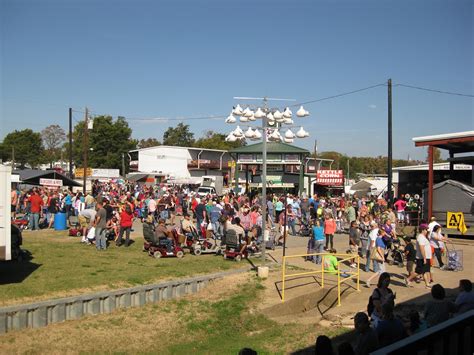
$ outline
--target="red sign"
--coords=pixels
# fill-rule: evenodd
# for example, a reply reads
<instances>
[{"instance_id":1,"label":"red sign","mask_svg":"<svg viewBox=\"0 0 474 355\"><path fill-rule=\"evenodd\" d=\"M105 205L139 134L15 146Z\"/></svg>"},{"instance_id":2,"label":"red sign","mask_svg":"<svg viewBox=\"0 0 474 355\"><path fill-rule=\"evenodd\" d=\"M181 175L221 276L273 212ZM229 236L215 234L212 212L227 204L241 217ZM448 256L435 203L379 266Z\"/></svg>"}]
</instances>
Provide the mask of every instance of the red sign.
<instances>
[{"instance_id":1,"label":"red sign","mask_svg":"<svg viewBox=\"0 0 474 355\"><path fill-rule=\"evenodd\" d=\"M344 177L343 170L318 170L316 175L317 179L316 183L320 185L335 186L342 186L343 184Z\"/></svg>"}]
</instances>

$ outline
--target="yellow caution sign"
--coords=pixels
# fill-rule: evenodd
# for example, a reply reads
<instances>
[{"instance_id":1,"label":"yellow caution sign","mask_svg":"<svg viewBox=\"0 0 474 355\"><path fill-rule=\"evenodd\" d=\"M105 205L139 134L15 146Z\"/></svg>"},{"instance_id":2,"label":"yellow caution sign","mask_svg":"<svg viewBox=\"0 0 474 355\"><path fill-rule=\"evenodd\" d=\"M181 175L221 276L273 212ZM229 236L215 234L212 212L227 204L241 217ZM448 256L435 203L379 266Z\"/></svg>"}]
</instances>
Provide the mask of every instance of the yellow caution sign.
<instances>
[{"instance_id":1,"label":"yellow caution sign","mask_svg":"<svg viewBox=\"0 0 474 355\"><path fill-rule=\"evenodd\" d=\"M464 215L462 212L447 212L447 228L454 228L458 230L463 234L467 233L467 228L465 224Z\"/></svg>"},{"instance_id":2,"label":"yellow caution sign","mask_svg":"<svg viewBox=\"0 0 474 355\"><path fill-rule=\"evenodd\" d=\"M84 176L84 169L82 168L76 168L75 171L75 176L76 178ZM92 168L87 168L86 173L87 174L86 176L92 176Z\"/></svg>"}]
</instances>

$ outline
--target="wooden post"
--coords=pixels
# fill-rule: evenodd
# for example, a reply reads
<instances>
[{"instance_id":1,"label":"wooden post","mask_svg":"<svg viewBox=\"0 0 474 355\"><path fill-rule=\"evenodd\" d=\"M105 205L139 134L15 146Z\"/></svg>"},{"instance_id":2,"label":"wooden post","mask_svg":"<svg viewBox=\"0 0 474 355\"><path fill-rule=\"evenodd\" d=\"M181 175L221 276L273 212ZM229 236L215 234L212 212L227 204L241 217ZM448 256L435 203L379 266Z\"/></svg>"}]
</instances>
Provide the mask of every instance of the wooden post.
<instances>
[{"instance_id":1,"label":"wooden post","mask_svg":"<svg viewBox=\"0 0 474 355\"><path fill-rule=\"evenodd\" d=\"M433 212L433 186L434 182L433 161L433 153L434 149L432 145L431 144L428 148L428 162L429 166L428 179L428 215L427 222L429 222L432 216Z\"/></svg>"}]
</instances>

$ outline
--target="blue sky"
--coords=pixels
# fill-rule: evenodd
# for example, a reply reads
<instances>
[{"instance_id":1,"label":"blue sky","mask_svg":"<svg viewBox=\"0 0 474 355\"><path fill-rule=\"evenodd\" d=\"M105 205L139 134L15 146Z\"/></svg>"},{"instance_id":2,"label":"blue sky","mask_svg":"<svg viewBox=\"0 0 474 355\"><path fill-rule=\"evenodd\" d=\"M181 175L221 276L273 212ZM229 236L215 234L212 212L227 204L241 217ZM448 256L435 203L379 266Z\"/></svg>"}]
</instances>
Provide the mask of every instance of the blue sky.
<instances>
[{"instance_id":1,"label":"blue sky","mask_svg":"<svg viewBox=\"0 0 474 355\"><path fill-rule=\"evenodd\" d=\"M295 99L304 102L382 83L391 77L393 82L464 93L473 94L473 2L468 0L446 1L381 0L275 1L180 1L0 0L1 75L0 110L1 118L0 139L15 129L31 128L38 131L51 124L58 124L67 129L68 106L80 111L87 105L94 113L133 118L175 118L220 115L227 116L234 103L233 96L265 96ZM312 150L316 138L319 151L335 150L349 155L364 156L386 155L387 117L387 89L383 86L344 97L310 104L305 107L312 115L298 120L311 136L294 144ZM394 157L424 159L427 153L412 143L411 137L474 129L474 98L438 94L393 86ZM134 138L162 137L164 131L180 121L142 121L129 119ZM197 138L208 128L226 134L235 127L224 124L223 119L186 120ZM74 113L75 120L83 119L83 113Z\"/></svg>"}]
</instances>

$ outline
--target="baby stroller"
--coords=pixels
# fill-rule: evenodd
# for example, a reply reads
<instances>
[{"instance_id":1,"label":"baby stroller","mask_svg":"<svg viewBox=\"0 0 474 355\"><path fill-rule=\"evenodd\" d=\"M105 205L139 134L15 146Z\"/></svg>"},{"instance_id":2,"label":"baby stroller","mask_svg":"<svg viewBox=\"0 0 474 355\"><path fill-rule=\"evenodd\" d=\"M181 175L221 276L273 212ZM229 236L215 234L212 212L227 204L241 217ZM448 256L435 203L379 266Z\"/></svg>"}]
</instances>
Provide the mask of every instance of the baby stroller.
<instances>
[{"instance_id":1,"label":"baby stroller","mask_svg":"<svg viewBox=\"0 0 474 355\"><path fill-rule=\"evenodd\" d=\"M306 237L310 236L311 232L310 226L309 225L305 219L301 219L300 224L300 228L298 234L303 237Z\"/></svg>"},{"instance_id":2,"label":"baby stroller","mask_svg":"<svg viewBox=\"0 0 474 355\"><path fill-rule=\"evenodd\" d=\"M401 245L401 243L400 239L394 239L391 245L390 256L389 264L392 265L396 265L400 267L404 266L405 257L404 250L404 246Z\"/></svg>"},{"instance_id":3,"label":"baby stroller","mask_svg":"<svg viewBox=\"0 0 474 355\"><path fill-rule=\"evenodd\" d=\"M461 250L456 250L454 245L455 244L448 240L445 245L446 245L446 253L447 265L446 270L457 271L462 271L463 269L463 251Z\"/></svg>"}]
</instances>

